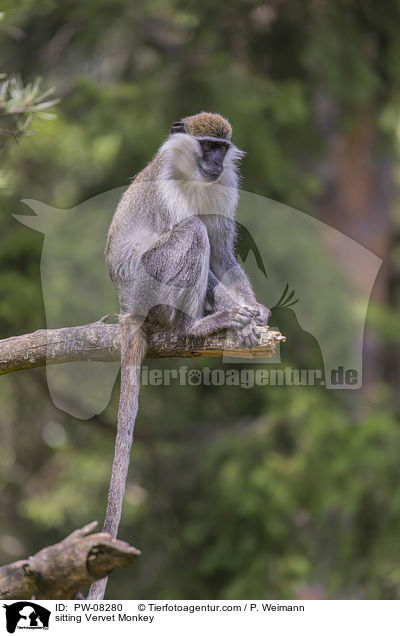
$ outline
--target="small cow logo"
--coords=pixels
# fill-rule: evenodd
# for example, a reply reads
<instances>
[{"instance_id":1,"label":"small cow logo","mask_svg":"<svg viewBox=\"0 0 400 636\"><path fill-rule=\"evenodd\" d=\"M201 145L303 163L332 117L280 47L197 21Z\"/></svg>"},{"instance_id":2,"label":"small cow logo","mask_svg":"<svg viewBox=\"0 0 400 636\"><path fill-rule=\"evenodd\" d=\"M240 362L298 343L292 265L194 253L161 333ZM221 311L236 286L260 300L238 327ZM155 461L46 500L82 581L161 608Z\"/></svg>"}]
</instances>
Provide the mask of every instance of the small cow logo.
<instances>
[{"instance_id":1,"label":"small cow logo","mask_svg":"<svg viewBox=\"0 0 400 636\"><path fill-rule=\"evenodd\" d=\"M13 634L16 629L48 629L50 616L51 612L47 609L35 603L28 601L19 601L8 605L3 605L6 613L6 627L8 633Z\"/></svg>"}]
</instances>

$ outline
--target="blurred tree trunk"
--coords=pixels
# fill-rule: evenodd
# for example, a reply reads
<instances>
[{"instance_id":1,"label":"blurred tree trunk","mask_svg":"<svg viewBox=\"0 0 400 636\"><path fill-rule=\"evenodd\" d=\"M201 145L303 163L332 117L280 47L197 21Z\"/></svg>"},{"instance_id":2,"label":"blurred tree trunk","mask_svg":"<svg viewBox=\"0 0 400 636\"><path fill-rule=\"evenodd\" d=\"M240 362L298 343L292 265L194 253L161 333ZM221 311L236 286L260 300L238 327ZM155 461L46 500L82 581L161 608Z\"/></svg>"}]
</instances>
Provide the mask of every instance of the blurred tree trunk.
<instances>
[{"instance_id":1,"label":"blurred tree trunk","mask_svg":"<svg viewBox=\"0 0 400 636\"><path fill-rule=\"evenodd\" d=\"M390 267L390 251L392 230L390 218L390 207L393 194L392 163L377 126L377 118L373 112L361 112L356 115L339 130L320 111L318 115L319 127L326 142L327 154L326 162L319 172L323 185L323 192L317 202L317 208L321 219L353 239L384 260L375 283L371 297L372 302L386 303L388 298ZM363 386L367 391L383 377L383 346L367 326L364 336L363 375ZM338 262L359 289L367 293L368 283L364 271L355 267L355 263L347 262L339 252L336 256Z\"/></svg>"}]
</instances>

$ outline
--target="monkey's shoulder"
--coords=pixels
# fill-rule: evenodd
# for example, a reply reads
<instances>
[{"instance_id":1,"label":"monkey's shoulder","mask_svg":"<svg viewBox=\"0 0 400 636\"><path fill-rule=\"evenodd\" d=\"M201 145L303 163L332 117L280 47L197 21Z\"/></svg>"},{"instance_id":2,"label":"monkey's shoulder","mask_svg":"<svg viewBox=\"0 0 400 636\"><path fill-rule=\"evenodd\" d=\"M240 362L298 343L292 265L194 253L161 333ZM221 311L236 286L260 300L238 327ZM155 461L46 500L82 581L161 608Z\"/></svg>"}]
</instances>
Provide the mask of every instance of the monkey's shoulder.
<instances>
[{"instance_id":1,"label":"monkey's shoulder","mask_svg":"<svg viewBox=\"0 0 400 636\"><path fill-rule=\"evenodd\" d=\"M140 183L153 182L155 181L160 171L161 165L161 158L158 152L147 165L147 166L138 173L132 178L131 185Z\"/></svg>"}]
</instances>

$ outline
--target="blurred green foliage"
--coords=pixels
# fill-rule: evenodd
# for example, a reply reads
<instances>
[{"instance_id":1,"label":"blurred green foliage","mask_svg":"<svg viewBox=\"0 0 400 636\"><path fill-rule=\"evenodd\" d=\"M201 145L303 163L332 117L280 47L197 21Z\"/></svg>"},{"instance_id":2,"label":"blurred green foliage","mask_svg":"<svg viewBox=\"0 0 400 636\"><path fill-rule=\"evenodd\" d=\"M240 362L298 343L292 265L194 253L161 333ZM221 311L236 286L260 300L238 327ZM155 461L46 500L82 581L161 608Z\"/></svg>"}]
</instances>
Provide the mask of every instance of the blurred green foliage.
<instances>
[{"instance_id":1,"label":"blurred green foliage","mask_svg":"<svg viewBox=\"0 0 400 636\"><path fill-rule=\"evenodd\" d=\"M59 208L72 208L92 196L127 183L147 163L167 133L171 122L201 109L221 112L233 122L236 144L248 153L243 165L243 187L318 215L317 200L332 185L326 177L330 149L324 131L350 131L367 112L378 140L377 161L390 162L395 180L398 175L400 4L387 1L286 2L253 0L214 3L148 0L144 3L110 0L57 3L50 0L6 0L0 31L0 48L5 72L20 76L27 88L41 75L44 87L55 87L60 103L50 109L58 118L35 121L36 136L9 143L1 156L0 187L0 322L2 338L46 327L40 277L40 261L43 236L17 223L10 214L28 212L20 200L29 197ZM133 568L111 576L109 598L398 598L400 594L400 561L397 542L400 528L399 465L400 432L398 421L399 294L395 279L400 266L398 243L399 212L393 188L386 240L394 248L386 267L395 274L385 280L386 293L371 310L370 320L383 362L364 392L329 392L320 388L144 387L120 536L143 551ZM47 391L45 372L39 369L2 378L0 385L0 498L1 504L0 557L3 564L29 554L95 518L102 520L112 457L119 383L105 412L85 423L54 408ZM220 365L193 361L190 368ZM153 361L148 366L161 369L166 364Z\"/></svg>"},{"instance_id":2,"label":"blurred green foliage","mask_svg":"<svg viewBox=\"0 0 400 636\"><path fill-rule=\"evenodd\" d=\"M58 99L49 100L45 101L47 97L53 93L54 89L50 88L43 92L40 91L41 80L37 79L25 86L22 82L20 76L12 76L4 79L0 86L0 120L5 120L5 126L0 131L0 135L13 138L30 135L33 131L28 129L35 115L40 119L53 119L55 115L45 111L57 103Z\"/></svg>"}]
</instances>

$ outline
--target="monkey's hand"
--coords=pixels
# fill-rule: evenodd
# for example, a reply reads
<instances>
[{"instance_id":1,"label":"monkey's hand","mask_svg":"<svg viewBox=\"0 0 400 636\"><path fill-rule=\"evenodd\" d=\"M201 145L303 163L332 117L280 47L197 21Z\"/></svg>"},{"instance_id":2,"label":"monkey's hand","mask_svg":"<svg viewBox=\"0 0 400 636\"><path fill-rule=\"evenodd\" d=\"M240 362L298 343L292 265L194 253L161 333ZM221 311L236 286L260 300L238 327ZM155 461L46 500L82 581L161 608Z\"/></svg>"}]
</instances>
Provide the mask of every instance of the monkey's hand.
<instances>
[{"instance_id":1,"label":"monkey's hand","mask_svg":"<svg viewBox=\"0 0 400 636\"><path fill-rule=\"evenodd\" d=\"M254 318L257 310L253 307L246 305L234 307L230 312L230 323L233 328L241 328L249 324Z\"/></svg>"},{"instance_id":2,"label":"monkey's hand","mask_svg":"<svg viewBox=\"0 0 400 636\"><path fill-rule=\"evenodd\" d=\"M254 319L255 323L259 326L267 326L270 318L271 312L268 308L263 305L259 303L257 303L256 307L253 309L255 310Z\"/></svg>"},{"instance_id":3,"label":"monkey's hand","mask_svg":"<svg viewBox=\"0 0 400 636\"><path fill-rule=\"evenodd\" d=\"M253 307L243 306L234 309L231 316L231 323L237 334L240 340L241 344L248 348L251 348L259 343L261 335L260 331L257 328L257 324L255 319L256 311Z\"/></svg>"}]
</instances>

